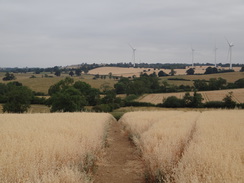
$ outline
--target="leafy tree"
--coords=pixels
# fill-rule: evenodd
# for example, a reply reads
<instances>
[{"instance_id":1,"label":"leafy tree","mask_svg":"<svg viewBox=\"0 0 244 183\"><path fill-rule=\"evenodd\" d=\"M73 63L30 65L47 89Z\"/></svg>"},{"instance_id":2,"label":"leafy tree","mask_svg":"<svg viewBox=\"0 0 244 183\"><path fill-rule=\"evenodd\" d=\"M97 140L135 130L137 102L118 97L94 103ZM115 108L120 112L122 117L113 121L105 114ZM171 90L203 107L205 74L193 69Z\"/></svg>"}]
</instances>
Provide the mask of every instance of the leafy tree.
<instances>
[{"instance_id":1,"label":"leafy tree","mask_svg":"<svg viewBox=\"0 0 244 183\"><path fill-rule=\"evenodd\" d=\"M192 104L192 107L198 108L203 106L202 102L203 98L201 94L196 92L195 90L194 92Z\"/></svg>"},{"instance_id":2,"label":"leafy tree","mask_svg":"<svg viewBox=\"0 0 244 183\"><path fill-rule=\"evenodd\" d=\"M93 106L98 104L100 99L100 92L99 90L95 88L91 88L88 95L86 95L86 99L89 105Z\"/></svg>"},{"instance_id":3,"label":"leafy tree","mask_svg":"<svg viewBox=\"0 0 244 183\"><path fill-rule=\"evenodd\" d=\"M7 85L6 85L2 83L0 83L0 103L5 103L6 101L6 99L5 95L8 91L8 89Z\"/></svg>"},{"instance_id":4,"label":"leafy tree","mask_svg":"<svg viewBox=\"0 0 244 183\"><path fill-rule=\"evenodd\" d=\"M172 76L174 76L176 74L176 70L175 72L173 68L172 68L169 74Z\"/></svg>"},{"instance_id":5,"label":"leafy tree","mask_svg":"<svg viewBox=\"0 0 244 183\"><path fill-rule=\"evenodd\" d=\"M192 97L188 91L187 94L186 92L183 98L184 105L187 107L192 107L193 99L193 95Z\"/></svg>"},{"instance_id":6,"label":"leafy tree","mask_svg":"<svg viewBox=\"0 0 244 183\"><path fill-rule=\"evenodd\" d=\"M117 97L116 98L116 94L115 90L108 90L107 92L106 90L105 96L101 99L101 103L104 104L106 104L110 106L110 111L114 110L115 109L120 107L121 103L121 98Z\"/></svg>"},{"instance_id":7,"label":"leafy tree","mask_svg":"<svg viewBox=\"0 0 244 183\"><path fill-rule=\"evenodd\" d=\"M116 94L114 90L108 90L110 91L106 91L105 95L102 99L102 103L107 104L111 103L112 105L115 101L116 99Z\"/></svg>"},{"instance_id":8,"label":"leafy tree","mask_svg":"<svg viewBox=\"0 0 244 183\"><path fill-rule=\"evenodd\" d=\"M75 73L77 76L81 76L81 71L82 73L81 69L77 69L76 68Z\"/></svg>"},{"instance_id":9,"label":"leafy tree","mask_svg":"<svg viewBox=\"0 0 244 183\"><path fill-rule=\"evenodd\" d=\"M70 71L69 74L72 78L74 74L74 72L72 71Z\"/></svg>"},{"instance_id":10,"label":"leafy tree","mask_svg":"<svg viewBox=\"0 0 244 183\"><path fill-rule=\"evenodd\" d=\"M167 74L163 71L162 70L158 72L158 77L168 76L168 74Z\"/></svg>"},{"instance_id":11,"label":"leafy tree","mask_svg":"<svg viewBox=\"0 0 244 183\"><path fill-rule=\"evenodd\" d=\"M196 107L194 108L202 107L202 99L203 101L202 95L198 93L195 91L194 90L194 94L192 97L189 92L185 93L184 97L183 98L184 106L187 107Z\"/></svg>"},{"instance_id":12,"label":"leafy tree","mask_svg":"<svg viewBox=\"0 0 244 183\"><path fill-rule=\"evenodd\" d=\"M120 82L119 82L115 84L114 83L115 92L118 94L122 94L126 93L126 85L124 83Z\"/></svg>"},{"instance_id":13,"label":"leafy tree","mask_svg":"<svg viewBox=\"0 0 244 183\"><path fill-rule=\"evenodd\" d=\"M36 68L34 72L36 74L40 74L42 70L40 68Z\"/></svg>"},{"instance_id":14,"label":"leafy tree","mask_svg":"<svg viewBox=\"0 0 244 183\"><path fill-rule=\"evenodd\" d=\"M167 88L171 85L165 80L161 83L163 84L160 86L160 91L163 92L167 92Z\"/></svg>"},{"instance_id":15,"label":"leafy tree","mask_svg":"<svg viewBox=\"0 0 244 183\"><path fill-rule=\"evenodd\" d=\"M74 88L78 89L81 93L81 94L85 95L89 95L90 89L91 89L91 85L88 84L84 82L80 81L76 81L73 86L74 86Z\"/></svg>"},{"instance_id":16,"label":"leafy tree","mask_svg":"<svg viewBox=\"0 0 244 183\"><path fill-rule=\"evenodd\" d=\"M65 88L67 88L67 87L72 85L74 83L74 79L69 77L67 77L63 80L62 80L55 84L51 86L50 87L48 91L48 93L50 96L60 91Z\"/></svg>"},{"instance_id":17,"label":"leafy tree","mask_svg":"<svg viewBox=\"0 0 244 183\"><path fill-rule=\"evenodd\" d=\"M240 72L244 72L244 67L243 65L240 71Z\"/></svg>"},{"instance_id":18,"label":"leafy tree","mask_svg":"<svg viewBox=\"0 0 244 183\"><path fill-rule=\"evenodd\" d=\"M204 75L205 74L211 74L218 73L218 71L216 67L212 68L213 67L210 67L206 68Z\"/></svg>"},{"instance_id":19,"label":"leafy tree","mask_svg":"<svg viewBox=\"0 0 244 183\"><path fill-rule=\"evenodd\" d=\"M240 79L239 79L236 81L234 83L237 88L244 88L244 78Z\"/></svg>"},{"instance_id":20,"label":"leafy tree","mask_svg":"<svg viewBox=\"0 0 244 183\"><path fill-rule=\"evenodd\" d=\"M209 88L208 84L206 80L194 80L194 84L193 82L194 87L198 90L203 91L209 90Z\"/></svg>"},{"instance_id":21,"label":"leafy tree","mask_svg":"<svg viewBox=\"0 0 244 183\"><path fill-rule=\"evenodd\" d=\"M154 71L153 73L148 76L152 77L157 77L156 73Z\"/></svg>"},{"instance_id":22,"label":"leafy tree","mask_svg":"<svg viewBox=\"0 0 244 183\"><path fill-rule=\"evenodd\" d=\"M177 108L184 107L184 104L182 99L179 99L175 96L171 96L163 100L163 102L162 106L164 107Z\"/></svg>"},{"instance_id":23,"label":"leafy tree","mask_svg":"<svg viewBox=\"0 0 244 183\"><path fill-rule=\"evenodd\" d=\"M79 90L71 86L69 86L61 91L52 95L49 99L48 102L49 106L51 106L51 112L58 112L56 111L63 112L70 112L81 111L87 103L87 102L84 96L82 96Z\"/></svg>"},{"instance_id":24,"label":"leafy tree","mask_svg":"<svg viewBox=\"0 0 244 183\"><path fill-rule=\"evenodd\" d=\"M130 81L128 78L125 78L123 77L114 85L115 91L117 94L126 94L128 95L129 93L128 89Z\"/></svg>"},{"instance_id":25,"label":"leafy tree","mask_svg":"<svg viewBox=\"0 0 244 183\"><path fill-rule=\"evenodd\" d=\"M61 77L61 70L56 70L54 74L59 77L60 75Z\"/></svg>"},{"instance_id":26,"label":"leafy tree","mask_svg":"<svg viewBox=\"0 0 244 183\"><path fill-rule=\"evenodd\" d=\"M227 83L228 82L224 79L220 77L218 79L214 78L210 78L209 83L209 89L212 90L219 90L225 88L225 86Z\"/></svg>"},{"instance_id":27,"label":"leafy tree","mask_svg":"<svg viewBox=\"0 0 244 183\"><path fill-rule=\"evenodd\" d=\"M234 99L232 99L233 97L233 92L229 92L225 97L223 100L224 104L225 107L228 108L234 108L236 106L236 102L232 100Z\"/></svg>"},{"instance_id":28,"label":"leafy tree","mask_svg":"<svg viewBox=\"0 0 244 183\"><path fill-rule=\"evenodd\" d=\"M73 86L80 91L81 95L83 95L86 99L88 103L88 105L92 105L92 106L97 104L100 98L100 91L97 89L93 88L88 84L84 82L80 81L76 81L78 82L75 82Z\"/></svg>"},{"instance_id":29,"label":"leafy tree","mask_svg":"<svg viewBox=\"0 0 244 183\"><path fill-rule=\"evenodd\" d=\"M31 100L33 96L33 92L28 88L24 86L8 85L8 91L6 94L6 102L3 106L3 112L16 113L22 113L27 111L30 106Z\"/></svg>"},{"instance_id":30,"label":"leafy tree","mask_svg":"<svg viewBox=\"0 0 244 183\"><path fill-rule=\"evenodd\" d=\"M136 80L132 81L128 84L127 93L126 93L127 95L130 94L140 95L144 93L147 93L148 90L146 89L148 89L146 84L143 81L139 80Z\"/></svg>"},{"instance_id":31,"label":"leafy tree","mask_svg":"<svg viewBox=\"0 0 244 183\"><path fill-rule=\"evenodd\" d=\"M187 75L194 75L195 71L193 68L191 68L186 71Z\"/></svg>"},{"instance_id":32,"label":"leafy tree","mask_svg":"<svg viewBox=\"0 0 244 183\"><path fill-rule=\"evenodd\" d=\"M110 73L108 75L110 80L112 77L112 72L108 72Z\"/></svg>"},{"instance_id":33,"label":"leafy tree","mask_svg":"<svg viewBox=\"0 0 244 183\"><path fill-rule=\"evenodd\" d=\"M8 72L6 72L5 77L1 80L6 81L13 80L17 78L13 75L15 74L11 74Z\"/></svg>"}]
</instances>

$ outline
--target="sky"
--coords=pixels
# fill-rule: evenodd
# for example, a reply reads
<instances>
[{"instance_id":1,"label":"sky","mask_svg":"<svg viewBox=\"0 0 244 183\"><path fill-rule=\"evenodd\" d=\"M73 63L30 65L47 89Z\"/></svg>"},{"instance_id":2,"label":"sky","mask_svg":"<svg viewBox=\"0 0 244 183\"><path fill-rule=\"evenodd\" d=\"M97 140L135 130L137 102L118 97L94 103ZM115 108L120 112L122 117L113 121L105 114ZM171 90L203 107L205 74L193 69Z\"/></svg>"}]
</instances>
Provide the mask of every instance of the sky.
<instances>
[{"instance_id":1,"label":"sky","mask_svg":"<svg viewBox=\"0 0 244 183\"><path fill-rule=\"evenodd\" d=\"M216 54L217 63L229 63L229 48L227 40L235 45L232 48L232 62L237 63L244 64L244 0L238 0L120 0L18 0L0 0L0 67L45 67L62 66L85 63L105 63L132 62L132 50L129 44L136 49L135 56L136 63L192 63L192 49L194 49L194 62L199 63L215 63L215 44L217 49Z\"/></svg>"}]
</instances>

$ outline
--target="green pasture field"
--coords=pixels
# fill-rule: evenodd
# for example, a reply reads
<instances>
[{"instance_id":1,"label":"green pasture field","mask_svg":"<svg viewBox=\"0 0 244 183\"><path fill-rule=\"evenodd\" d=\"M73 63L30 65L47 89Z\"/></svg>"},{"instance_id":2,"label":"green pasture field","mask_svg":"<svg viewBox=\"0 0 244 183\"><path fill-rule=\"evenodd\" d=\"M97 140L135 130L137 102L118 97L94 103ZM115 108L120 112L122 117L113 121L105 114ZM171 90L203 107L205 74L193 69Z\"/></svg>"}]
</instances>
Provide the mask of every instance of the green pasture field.
<instances>
[{"instance_id":1,"label":"green pasture field","mask_svg":"<svg viewBox=\"0 0 244 183\"><path fill-rule=\"evenodd\" d=\"M54 76L52 77L43 77L44 75L43 73L39 74L27 73L18 73L13 75L17 76L16 77L16 80L11 80L13 81L17 81L28 87L34 91L38 92L42 92L46 94L48 93L48 88L49 90L50 86L69 76L68 74L63 74L59 77L56 76L52 74L47 74L50 76ZM78 80L85 82L89 84L93 87L101 90L105 87L113 88L114 85L117 81L113 79L109 79L108 77L105 79L99 79L101 78L94 80L93 77L95 76L91 75L83 75L79 77L74 77L72 78L76 81L80 81ZM11 81L3 81L2 78L3 78L5 73L0 72L0 82L3 83L7 83ZM30 78L33 74L36 78Z\"/></svg>"}]
</instances>

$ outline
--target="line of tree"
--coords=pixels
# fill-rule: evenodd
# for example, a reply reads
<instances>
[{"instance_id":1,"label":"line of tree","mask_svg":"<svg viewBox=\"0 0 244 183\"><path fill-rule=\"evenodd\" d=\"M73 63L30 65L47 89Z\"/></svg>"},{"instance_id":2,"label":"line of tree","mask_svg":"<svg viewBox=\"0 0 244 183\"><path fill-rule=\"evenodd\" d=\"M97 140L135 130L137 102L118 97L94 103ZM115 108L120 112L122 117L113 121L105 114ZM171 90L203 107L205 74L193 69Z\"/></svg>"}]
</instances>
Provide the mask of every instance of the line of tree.
<instances>
[{"instance_id":1,"label":"line of tree","mask_svg":"<svg viewBox=\"0 0 244 183\"><path fill-rule=\"evenodd\" d=\"M204 103L202 103L203 99L201 94L200 94L195 91L192 97L189 92L185 93L185 94L182 99L180 99L175 96L171 96L167 98L163 99L163 103L156 106L159 106L157 107L176 108L229 108L229 109L237 107L240 108L244 108L244 103L239 104L234 101L233 98L233 92L229 92L223 99L222 101L211 101Z\"/></svg>"},{"instance_id":2,"label":"line of tree","mask_svg":"<svg viewBox=\"0 0 244 183\"><path fill-rule=\"evenodd\" d=\"M93 63L91 64L84 63L80 64L77 65L72 68L72 66L66 67L57 66L45 68L34 67L32 68L24 67L26 68L20 68L16 67L12 68L11 67L5 68L0 68L0 72L4 72L23 73L32 72L35 74L39 74L43 72L47 72L54 73L58 70L62 72L67 73L76 69L80 69L83 73L88 73L89 70L97 68L106 66L109 67L122 67L124 68L133 67L134 65L133 63L129 62L129 63L122 62L120 63L100 64ZM185 68L190 66L190 64L174 63L141 63L135 65L136 68L151 68L155 70L158 69L185 69ZM198 66L209 66L213 69L214 65L210 63L204 63L206 64L200 63L196 63L193 65ZM244 72L244 65L242 64L234 64L231 66L236 67L242 67L240 72ZM229 64L225 64L219 63L218 66L229 68ZM212 72L211 70L210 73L216 73L214 68ZM209 73L209 72L210 71L206 72Z\"/></svg>"},{"instance_id":3,"label":"line of tree","mask_svg":"<svg viewBox=\"0 0 244 183\"><path fill-rule=\"evenodd\" d=\"M241 88L244 88L244 78L239 79L233 83L227 82L228 81L220 77L218 78L211 78L207 81L208 80L194 80L194 82L193 84L196 90L197 89L199 91L216 90L227 89Z\"/></svg>"},{"instance_id":4,"label":"line of tree","mask_svg":"<svg viewBox=\"0 0 244 183\"><path fill-rule=\"evenodd\" d=\"M144 74L140 75L140 77L131 79L122 77L118 81L114 86L116 94L125 94L130 95L132 94L137 95L141 95L145 93L161 93L182 92L187 92L196 90L201 91L212 90L229 89L240 88L244 88L244 78L240 79L239 79L233 83L229 83L224 79L220 77L218 78L211 78L208 80L194 80L194 86L184 85L177 86L175 85L169 84L167 81L163 81L160 85L158 77L154 74L147 75L145 72Z\"/></svg>"}]
</instances>

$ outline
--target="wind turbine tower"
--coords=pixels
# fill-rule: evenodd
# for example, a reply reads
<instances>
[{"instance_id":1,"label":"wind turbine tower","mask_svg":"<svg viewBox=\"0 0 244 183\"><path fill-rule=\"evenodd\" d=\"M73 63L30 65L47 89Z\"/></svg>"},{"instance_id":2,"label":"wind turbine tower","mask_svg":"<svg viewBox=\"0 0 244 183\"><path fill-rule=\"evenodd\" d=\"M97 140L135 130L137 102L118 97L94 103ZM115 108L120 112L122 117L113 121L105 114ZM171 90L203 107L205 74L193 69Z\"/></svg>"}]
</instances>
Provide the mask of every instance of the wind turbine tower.
<instances>
[{"instance_id":1,"label":"wind turbine tower","mask_svg":"<svg viewBox=\"0 0 244 183\"><path fill-rule=\"evenodd\" d=\"M232 69L232 47L235 45L231 42L230 42L226 39L229 46L229 55L230 65L230 69Z\"/></svg>"},{"instance_id":2,"label":"wind turbine tower","mask_svg":"<svg viewBox=\"0 0 244 183\"><path fill-rule=\"evenodd\" d=\"M192 69L194 66L194 56L195 48L194 50L191 46L192 54Z\"/></svg>"},{"instance_id":3,"label":"wind turbine tower","mask_svg":"<svg viewBox=\"0 0 244 183\"><path fill-rule=\"evenodd\" d=\"M215 69L217 66L217 62L216 64L217 60L217 51L218 47L217 49L216 44L215 42L214 54L215 52Z\"/></svg>"},{"instance_id":4,"label":"wind turbine tower","mask_svg":"<svg viewBox=\"0 0 244 183\"><path fill-rule=\"evenodd\" d=\"M131 48L133 52L132 57L132 59L134 67L135 67L135 55L136 49L129 44L129 45Z\"/></svg>"}]
</instances>

